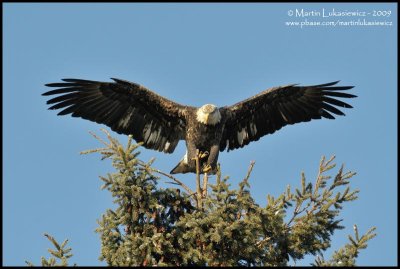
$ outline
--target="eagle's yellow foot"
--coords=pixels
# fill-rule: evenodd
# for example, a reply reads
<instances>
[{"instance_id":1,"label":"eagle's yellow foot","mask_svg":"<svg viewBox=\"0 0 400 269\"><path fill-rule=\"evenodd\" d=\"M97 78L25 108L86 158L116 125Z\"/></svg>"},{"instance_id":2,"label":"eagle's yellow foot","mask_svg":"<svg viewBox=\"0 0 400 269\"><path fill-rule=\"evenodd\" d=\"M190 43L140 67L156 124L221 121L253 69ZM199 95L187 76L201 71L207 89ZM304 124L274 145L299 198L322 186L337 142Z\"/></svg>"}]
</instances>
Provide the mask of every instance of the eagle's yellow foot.
<instances>
[{"instance_id":1,"label":"eagle's yellow foot","mask_svg":"<svg viewBox=\"0 0 400 269\"><path fill-rule=\"evenodd\" d=\"M200 152L199 154L199 158L202 159L208 156L209 154L209 152L207 151L203 152Z\"/></svg>"},{"instance_id":2,"label":"eagle's yellow foot","mask_svg":"<svg viewBox=\"0 0 400 269\"><path fill-rule=\"evenodd\" d=\"M199 160L200 159L202 159L208 156L209 154L209 152L207 151L203 152L199 152L198 155ZM195 157L190 160L196 160L197 158L198 157Z\"/></svg>"},{"instance_id":3,"label":"eagle's yellow foot","mask_svg":"<svg viewBox=\"0 0 400 269\"><path fill-rule=\"evenodd\" d=\"M207 173L212 170L212 166L210 164L206 164L205 166L204 164L203 171L205 173Z\"/></svg>"}]
</instances>

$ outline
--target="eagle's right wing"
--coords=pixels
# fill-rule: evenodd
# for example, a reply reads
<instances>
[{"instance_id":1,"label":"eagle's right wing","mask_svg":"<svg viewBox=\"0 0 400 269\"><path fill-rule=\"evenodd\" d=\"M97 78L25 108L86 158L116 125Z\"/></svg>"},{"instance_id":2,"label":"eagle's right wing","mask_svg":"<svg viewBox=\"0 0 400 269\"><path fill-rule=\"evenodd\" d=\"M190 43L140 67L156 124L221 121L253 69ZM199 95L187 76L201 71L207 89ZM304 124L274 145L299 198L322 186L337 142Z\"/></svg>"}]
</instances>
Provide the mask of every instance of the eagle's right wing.
<instances>
[{"instance_id":1,"label":"eagle's right wing","mask_svg":"<svg viewBox=\"0 0 400 269\"><path fill-rule=\"evenodd\" d=\"M73 117L79 117L99 123L105 124L118 133L130 135L130 133L137 142L143 142L144 147L168 153L172 153L180 140L184 138L185 126L186 124L185 115L187 107L181 105L171 101L161 96L138 84L118 79L112 79L116 82L103 82L75 79L63 79L64 83L51 83L45 85L51 87L61 87L43 94L44 95L58 95L58 96L46 102L53 105L48 109L64 109L57 114L60 115L72 114Z\"/></svg>"},{"instance_id":2,"label":"eagle's right wing","mask_svg":"<svg viewBox=\"0 0 400 269\"><path fill-rule=\"evenodd\" d=\"M354 87L352 86L334 86L337 82L324 84L309 86L303 86L291 85L272 88L264 91L252 97L233 105L224 108L227 118L223 134L220 145L221 152L226 148L230 150L243 147L252 141L256 141L264 135L271 134L280 129L286 125L309 121L313 119L319 119L323 118L335 119L332 114L341 115L345 114L334 106L347 108L351 108L352 106L333 97L346 98L351 98L357 96L343 92Z\"/></svg>"}]
</instances>

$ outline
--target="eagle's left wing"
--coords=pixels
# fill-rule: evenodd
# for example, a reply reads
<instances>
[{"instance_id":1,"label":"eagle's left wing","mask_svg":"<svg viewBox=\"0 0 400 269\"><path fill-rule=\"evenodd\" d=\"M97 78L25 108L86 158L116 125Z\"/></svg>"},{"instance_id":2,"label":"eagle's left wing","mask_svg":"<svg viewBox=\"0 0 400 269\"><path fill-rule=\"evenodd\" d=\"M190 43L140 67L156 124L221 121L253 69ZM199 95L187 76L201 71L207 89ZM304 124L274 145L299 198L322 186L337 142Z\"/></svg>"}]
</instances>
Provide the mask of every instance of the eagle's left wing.
<instances>
[{"instance_id":1,"label":"eagle's left wing","mask_svg":"<svg viewBox=\"0 0 400 269\"><path fill-rule=\"evenodd\" d=\"M63 115L70 114L74 117L79 117L109 126L113 130L119 133L130 135L138 142L143 142L144 147L168 153L172 153L180 140L184 138L186 121L185 116L186 111L189 107L181 105L167 99L136 83L118 79L112 79L116 82L104 82L76 79L63 79L63 83L54 83L46 84L46 86L59 88L45 93L42 95L56 95L58 96L46 102L52 105L49 109L62 109L57 115Z\"/></svg>"},{"instance_id":2,"label":"eagle's left wing","mask_svg":"<svg viewBox=\"0 0 400 269\"><path fill-rule=\"evenodd\" d=\"M323 118L335 119L332 114L341 115L345 114L333 106L348 108L352 108L352 106L333 97L348 98L357 97L354 95L342 92L353 88L353 86L334 86L338 81L330 83L310 86L297 86L297 84L272 88L264 91L252 97L231 106L224 107L227 119L220 145L221 152L226 148L231 150L243 147L252 141L256 141L264 135L271 134L280 129L286 125L309 121L312 119L319 119Z\"/></svg>"}]
</instances>

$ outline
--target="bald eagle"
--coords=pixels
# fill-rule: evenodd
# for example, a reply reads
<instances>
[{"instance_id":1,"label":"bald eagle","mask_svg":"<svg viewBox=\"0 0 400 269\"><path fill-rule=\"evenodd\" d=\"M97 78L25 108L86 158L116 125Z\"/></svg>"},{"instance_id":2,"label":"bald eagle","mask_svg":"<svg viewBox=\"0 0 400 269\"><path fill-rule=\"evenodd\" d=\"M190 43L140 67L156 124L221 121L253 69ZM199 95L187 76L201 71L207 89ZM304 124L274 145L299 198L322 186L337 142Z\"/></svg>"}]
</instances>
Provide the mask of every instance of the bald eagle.
<instances>
[{"instance_id":1,"label":"bald eagle","mask_svg":"<svg viewBox=\"0 0 400 269\"><path fill-rule=\"evenodd\" d=\"M106 125L119 134L132 135L137 142L142 142L144 147L167 153L173 153L180 140L185 140L187 150L183 158L170 173L196 173L195 157L198 150L207 156L201 160L201 173L215 174L219 152L241 148L253 141L257 141L264 135L271 134L287 125L323 118L334 119L334 115L345 115L337 107L352 108L352 106L335 98L351 98L357 96L344 92L354 86L336 86L338 81L324 84L309 86L299 86L295 84L270 88L254 96L230 106L218 107L212 104L206 104L200 107L186 106L169 100L138 84L120 79L112 78L113 82L104 82L76 79L61 79L65 82L45 84L46 86L59 88L42 94L46 96L53 95L58 96L47 101L47 104L52 105L49 109L62 109L57 115L71 115Z\"/></svg>"}]
</instances>

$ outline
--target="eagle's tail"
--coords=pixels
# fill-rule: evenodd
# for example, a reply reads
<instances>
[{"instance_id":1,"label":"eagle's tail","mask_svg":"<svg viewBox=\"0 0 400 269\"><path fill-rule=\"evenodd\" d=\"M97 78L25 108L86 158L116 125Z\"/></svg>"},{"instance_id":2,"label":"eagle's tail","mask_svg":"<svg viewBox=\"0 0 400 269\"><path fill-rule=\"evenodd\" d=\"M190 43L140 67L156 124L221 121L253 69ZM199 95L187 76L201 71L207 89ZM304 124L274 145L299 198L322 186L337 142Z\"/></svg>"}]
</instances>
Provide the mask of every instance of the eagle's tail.
<instances>
[{"instance_id":1,"label":"eagle's tail","mask_svg":"<svg viewBox=\"0 0 400 269\"><path fill-rule=\"evenodd\" d=\"M190 173L196 173L196 166L194 165L189 165L187 161L187 154L185 154L185 155L181 160L170 172L170 174L174 174L183 173L181 174ZM216 174L217 169L215 168L217 167L212 167L211 170L206 170L208 171L203 170L205 166L205 163L201 163L201 169L200 174L208 173L209 174Z\"/></svg>"},{"instance_id":2,"label":"eagle's tail","mask_svg":"<svg viewBox=\"0 0 400 269\"><path fill-rule=\"evenodd\" d=\"M171 170L170 174L187 173L191 173L189 172L196 173L196 171L195 167L190 167L188 163L186 161L185 157Z\"/></svg>"}]
</instances>

